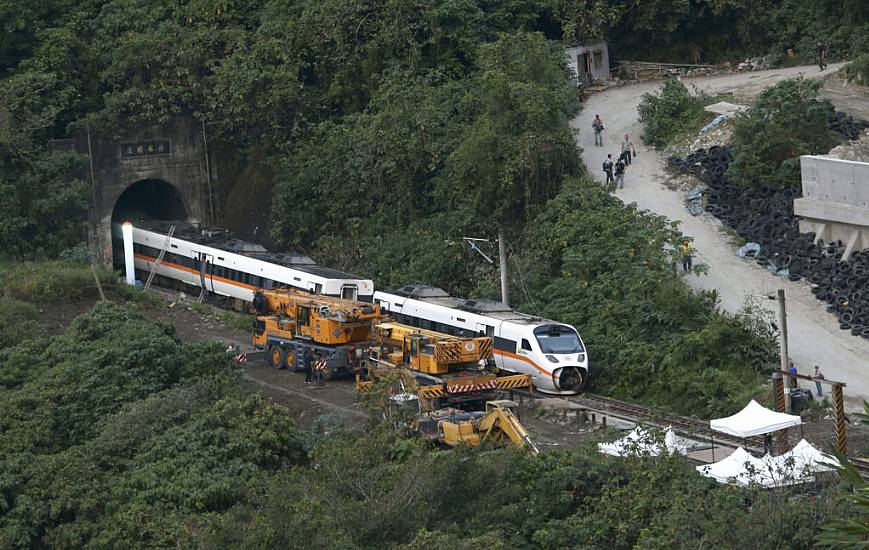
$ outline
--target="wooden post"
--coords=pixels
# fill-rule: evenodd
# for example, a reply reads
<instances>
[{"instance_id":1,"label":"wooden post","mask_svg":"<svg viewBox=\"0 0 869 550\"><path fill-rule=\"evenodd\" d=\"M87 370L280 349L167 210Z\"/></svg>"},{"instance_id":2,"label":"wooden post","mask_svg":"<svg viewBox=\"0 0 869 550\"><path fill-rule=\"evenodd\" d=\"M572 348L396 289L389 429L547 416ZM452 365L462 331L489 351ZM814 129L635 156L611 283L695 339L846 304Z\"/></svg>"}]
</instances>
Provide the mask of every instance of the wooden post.
<instances>
[{"instance_id":1,"label":"wooden post","mask_svg":"<svg viewBox=\"0 0 869 550\"><path fill-rule=\"evenodd\" d=\"M773 390L774 398L776 406L776 410L780 412L785 412L784 377L781 372L775 372L772 374ZM788 446L788 438L787 429L784 429L777 432L780 447L784 453Z\"/></svg>"},{"instance_id":2,"label":"wooden post","mask_svg":"<svg viewBox=\"0 0 869 550\"><path fill-rule=\"evenodd\" d=\"M845 426L845 418L843 394L842 386L838 384L834 384L832 388L832 400L835 426L836 444L838 449L843 455L847 455L847 436Z\"/></svg>"},{"instance_id":3,"label":"wooden post","mask_svg":"<svg viewBox=\"0 0 869 550\"><path fill-rule=\"evenodd\" d=\"M789 365L788 346L787 316L786 311L785 294L784 289L778 289L776 299L778 303L779 309L780 337L780 363L782 371L788 371Z\"/></svg>"}]
</instances>

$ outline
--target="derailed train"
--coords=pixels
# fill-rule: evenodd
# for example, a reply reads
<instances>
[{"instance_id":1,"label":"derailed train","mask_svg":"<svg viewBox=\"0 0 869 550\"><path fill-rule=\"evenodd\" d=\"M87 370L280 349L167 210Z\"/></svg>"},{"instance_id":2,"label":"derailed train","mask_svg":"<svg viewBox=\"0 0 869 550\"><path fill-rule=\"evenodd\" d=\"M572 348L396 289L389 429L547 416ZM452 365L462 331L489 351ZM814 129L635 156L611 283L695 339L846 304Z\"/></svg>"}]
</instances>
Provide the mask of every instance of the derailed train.
<instances>
[{"instance_id":1,"label":"derailed train","mask_svg":"<svg viewBox=\"0 0 869 550\"><path fill-rule=\"evenodd\" d=\"M377 302L399 322L422 328L460 336L485 335L493 338L495 360L498 367L505 371L531 375L537 389L545 393L575 394L584 386L589 374L589 359L584 343L574 327L514 311L499 302L455 299L439 288L421 285L406 285L393 292L375 291L373 281L350 274L316 265L311 259L304 256L270 253L258 245L230 237L224 232L207 231L186 227L168 239L165 233L168 228L167 222L141 222L136 224L133 233L135 267L141 275L149 272L164 248L165 254L156 271L156 276L215 294L245 302L251 302L256 289L290 287L314 293L367 302ZM116 246L116 264L123 265L122 246Z\"/></svg>"}]
</instances>

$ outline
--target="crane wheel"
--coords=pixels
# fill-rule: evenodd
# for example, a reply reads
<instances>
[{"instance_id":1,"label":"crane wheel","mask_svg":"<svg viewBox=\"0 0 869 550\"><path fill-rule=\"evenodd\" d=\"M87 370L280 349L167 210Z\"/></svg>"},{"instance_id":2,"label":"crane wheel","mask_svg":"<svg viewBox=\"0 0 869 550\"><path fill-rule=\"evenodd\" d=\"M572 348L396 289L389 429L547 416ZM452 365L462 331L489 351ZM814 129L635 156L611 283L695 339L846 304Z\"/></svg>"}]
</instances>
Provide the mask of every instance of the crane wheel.
<instances>
[{"instance_id":1,"label":"crane wheel","mask_svg":"<svg viewBox=\"0 0 869 550\"><path fill-rule=\"evenodd\" d=\"M276 345L271 345L269 351L269 363L272 368L277 369L281 369L285 368L286 353L284 349Z\"/></svg>"}]
</instances>

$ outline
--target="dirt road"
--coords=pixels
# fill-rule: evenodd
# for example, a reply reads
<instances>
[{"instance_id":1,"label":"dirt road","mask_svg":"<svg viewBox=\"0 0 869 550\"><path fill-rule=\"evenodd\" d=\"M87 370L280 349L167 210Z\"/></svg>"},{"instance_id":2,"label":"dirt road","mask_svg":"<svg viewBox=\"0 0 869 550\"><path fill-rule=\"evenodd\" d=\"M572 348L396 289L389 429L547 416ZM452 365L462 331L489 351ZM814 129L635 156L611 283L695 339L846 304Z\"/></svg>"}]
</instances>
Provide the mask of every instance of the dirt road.
<instances>
[{"instance_id":1,"label":"dirt road","mask_svg":"<svg viewBox=\"0 0 869 550\"><path fill-rule=\"evenodd\" d=\"M668 180L661 155L643 146L640 137L643 129L637 119L637 106L643 93L658 91L660 81L611 89L591 97L585 104L582 112L570 124L579 131L577 139L583 150L584 161L597 180L602 175L601 166L607 152L618 157L620 141L625 133L630 133L639 154L626 173L625 188L616 193L626 203L635 202L640 207L682 222L683 233L694 237L697 254L696 262L710 265L709 275L686 276L686 282L695 289L717 289L723 309L735 313L741 309L749 295L767 294L778 288L784 288L787 294L790 355L800 372L808 374L813 364L818 364L828 379L846 382L846 404L850 410L861 407L861 399L869 399L869 342L839 329L836 317L826 312L823 304L814 298L807 283L788 281L770 274L755 263L738 258L719 221L709 216L692 217L684 208L684 192L668 188L665 184ZM818 67L799 67L684 80L688 86L692 84L710 93L732 93L739 98L749 98L778 81L804 73L810 77L818 74ZM590 121L599 113L605 124L604 146L595 148ZM839 66L831 66L827 71L835 71Z\"/></svg>"}]
</instances>

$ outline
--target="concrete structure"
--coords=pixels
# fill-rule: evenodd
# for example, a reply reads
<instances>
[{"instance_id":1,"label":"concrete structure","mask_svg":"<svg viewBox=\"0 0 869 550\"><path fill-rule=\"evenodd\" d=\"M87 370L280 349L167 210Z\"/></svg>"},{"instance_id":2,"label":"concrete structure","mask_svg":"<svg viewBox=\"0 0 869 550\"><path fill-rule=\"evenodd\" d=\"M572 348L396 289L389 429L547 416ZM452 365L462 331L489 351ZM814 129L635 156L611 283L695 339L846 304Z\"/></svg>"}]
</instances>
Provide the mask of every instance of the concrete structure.
<instances>
[{"instance_id":1,"label":"concrete structure","mask_svg":"<svg viewBox=\"0 0 869 550\"><path fill-rule=\"evenodd\" d=\"M216 209L214 189L216 178L214 163L209 161L206 136L203 125L193 118L178 118L162 125L136 128L113 136L80 134L75 137L73 145L77 151L90 157L90 168L86 178L92 180L93 186L90 209L89 240L97 262L107 266L112 264L112 223L144 216L162 219L182 219L194 224L215 222Z\"/></svg>"},{"instance_id":2,"label":"concrete structure","mask_svg":"<svg viewBox=\"0 0 869 550\"><path fill-rule=\"evenodd\" d=\"M800 157L803 197L794 201L794 213L800 217L800 230L804 232L815 232L817 240L822 239L827 242L840 240L847 246L842 260L847 260L853 251L869 248L869 163L844 160L823 156L807 156Z\"/></svg>"},{"instance_id":3,"label":"concrete structure","mask_svg":"<svg viewBox=\"0 0 869 550\"><path fill-rule=\"evenodd\" d=\"M575 44L566 48L567 65L573 71L582 87L586 87L597 81L607 81L610 76L610 65L608 48L606 42L601 41L591 43Z\"/></svg>"}]
</instances>

